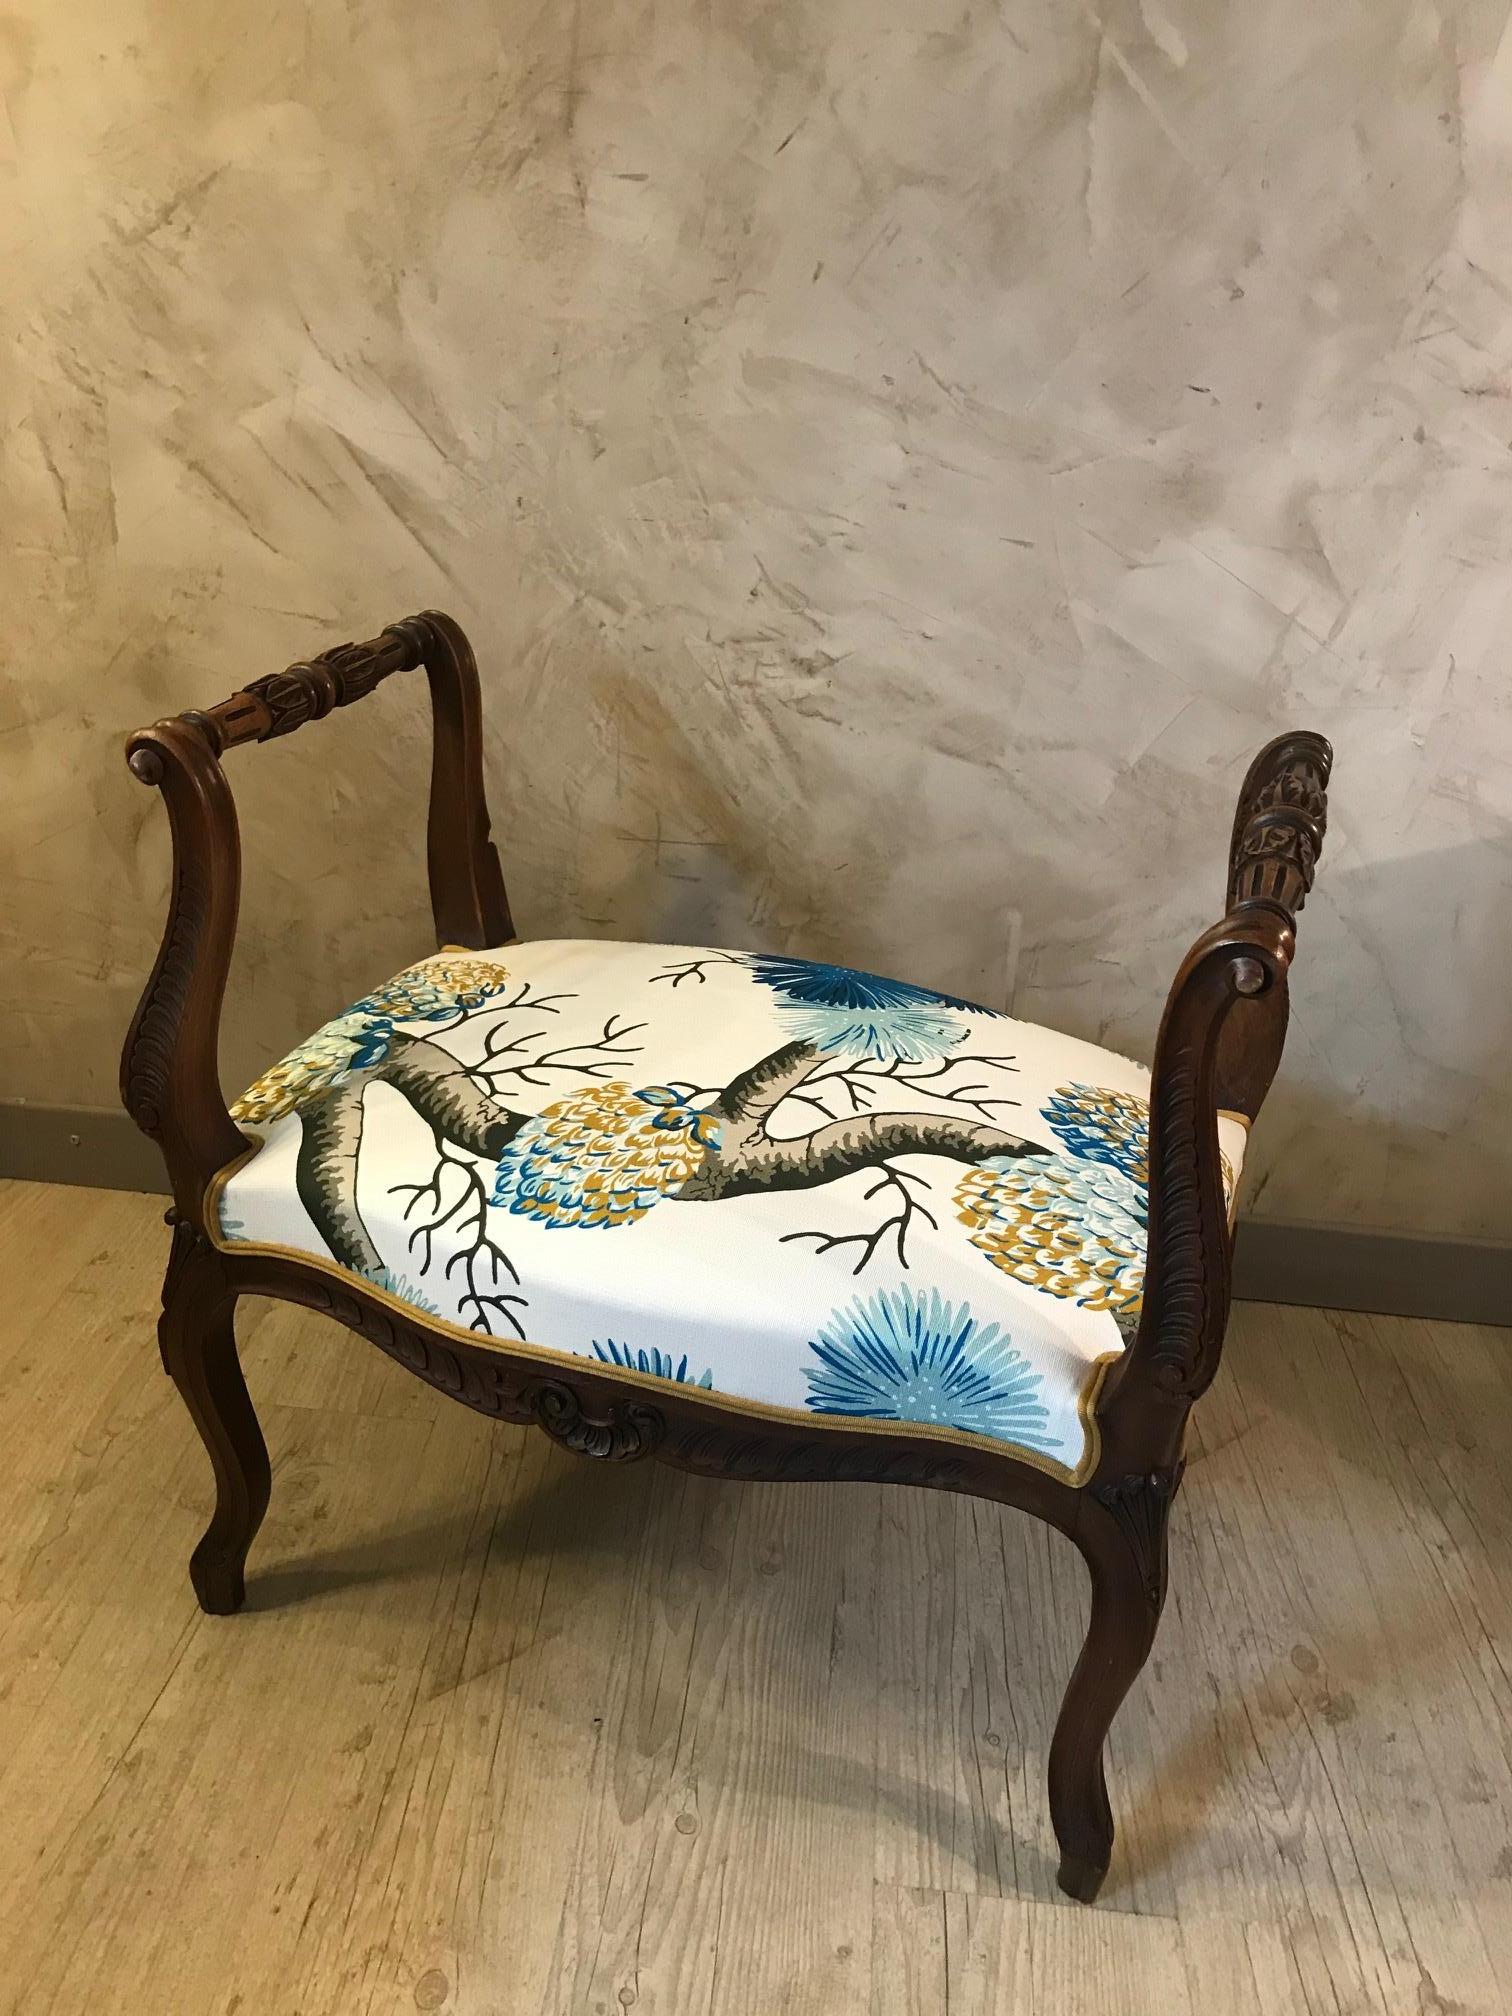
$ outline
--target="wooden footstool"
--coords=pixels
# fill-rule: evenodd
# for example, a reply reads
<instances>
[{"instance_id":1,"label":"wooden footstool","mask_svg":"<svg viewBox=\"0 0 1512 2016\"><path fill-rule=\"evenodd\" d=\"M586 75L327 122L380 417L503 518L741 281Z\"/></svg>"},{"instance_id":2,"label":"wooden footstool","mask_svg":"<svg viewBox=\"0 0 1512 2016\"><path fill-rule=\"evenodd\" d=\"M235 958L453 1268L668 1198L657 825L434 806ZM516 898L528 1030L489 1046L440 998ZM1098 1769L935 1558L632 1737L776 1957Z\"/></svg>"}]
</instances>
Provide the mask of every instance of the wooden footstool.
<instances>
[{"instance_id":1,"label":"wooden footstool","mask_svg":"<svg viewBox=\"0 0 1512 2016\"><path fill-rule=\"evenodd\" d=\"M1293 931L1323 839L1329 745L1306 732L1280 737L1258 755L1239 794L1224 916L1186 954L1166 1004L1151 1072L1109 1051L909 982L774 953L515 937L485 808L477 666L457 624L427 612L138 733L127 744L131 771L164 794L175 844L172 900L162 947L124 1048L122 1099L163 1152L175 1199L159 1341L216 1471L216 1510L189 1566L203 1608L228 1613L243 1602L245 1558L269 1500L269 1459L236 1356L232 1312L241 1294L273 1295L332 1315L428 1382L483 1413L538 1425L567 1449L604 1461L654 1457L703 1474L766 1479L892 1480L975 1494L1034 1512L1073 1539L1091 1570L1092 1617L1050 1748L1049 1791L1064 1890L1090 1901L1106 1873L1114 1837L1101 1756L1110 1721L1151 1647L1165 1592L1167 1514L1180 1481L1186 1416L1216 1372L1228 1311L1233 1210L1247 1142L1283 1049ZM239 839L223 754L294 730L423 665L436 722L427 854L438 951L373 988L226 1106L216 1043L239 903Z\"/></svg>"}]
</instances>

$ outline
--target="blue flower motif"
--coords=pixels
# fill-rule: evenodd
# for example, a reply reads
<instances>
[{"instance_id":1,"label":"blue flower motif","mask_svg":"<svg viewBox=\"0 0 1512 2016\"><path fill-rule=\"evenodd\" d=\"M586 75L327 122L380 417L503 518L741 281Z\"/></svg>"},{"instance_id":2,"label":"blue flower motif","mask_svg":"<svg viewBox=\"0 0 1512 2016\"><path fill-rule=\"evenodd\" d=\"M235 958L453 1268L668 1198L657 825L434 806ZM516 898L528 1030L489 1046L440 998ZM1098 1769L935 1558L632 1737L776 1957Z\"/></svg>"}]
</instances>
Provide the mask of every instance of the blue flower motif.
<instances>
[{"instance_id":1,"label":"blue flower motif","mask_svg":"<svg viewBox=\"0 0 1512 2016\"><path fill-rule=\"evenodd\" d=\"M995 1323L980 1322L967 1307L945 1303L937 1290L919 1292L905 1286L861 1298L833 1315L810 1344L821 1366L805 1368L810 1390L807 1403L811 1411L879 1420L915 1421L1010 1442L1031 1450L1050 1451L1055 1445L1047 1433L1048 1411L1039 1399L1043 1380Z\"/></svg>"},{"instance_id":2,"label":"blue flower motif","mask_svg":"<svg viewBox=\"0 0 1512 2016\"><path fill-rule=\"evenodd\" d=\"M356 1046L353 1052L349 1069L353 1070L369 1068L385 1060L391 1047L395 1024L391 1015L374 1013L364 1015L352 1032Z\"/></svg>"},{"instance_id":3,"label":"blue flower motif","mask_svg":"<svg viewBox=\"0 0 1512 2016\"><path fill-rule=\"evenodd\" d=\"M781 1020L792 1040L806 1043L826 1055L847 1054L888 1062L921 1063L943 1057L961 1041L967 1030L948 1009L933 1011L916 1006L865 1010L796 1005L782 1009Z\"/></svg>"},{"instance_id":4,"label":"blue flower motif","mask_svg":"<svg viewBox=\"0 0 1512 2016\"><path fill-rule=\"evenodd\" d=\"M961 1012L992 1013L958 997L858 969L778 955L752 954L746 960L753 975L780 998L784 1025L795 1038L827 1054L851 1053L886 1061L918 1063L943 1056L966 1036L968 1026L958 1019Z\"/></svg>"},{"instance_id":5,"label":"blue flower motif","mask_svg":"<svg viewBox=\"0 0 1512 2016\"><path fill-rule=\"evenodd\" d=\"M686 1354L676 1360L657 1347L632 1349L611 1339L601 1342L595 1339L592 1348L599 1361L678 1383L690 1384L705 1389L712 1389L712 1370L707 1368L696 1380L691 1374Z\"/></svg>"},{"instance_id":6,"label":"blue flower motif","mask_svg":"<svg viewBox=\"0 0 1512 2016\"><path fill-rule=\"evenodd\" d=\"M490 960L459 959L442 953L408 969L360 999L263 1074L234 1104L230 1113L237 1122L260 1127L309 1105L348 1079L354 1071L370 1069L384 1062L391 1050L397 1026L406 1022L445 1023L503 993L510 981L507 969Z\"/></svg>"},{"instance_id":7,"label":"blue flower motif","mask_svg":"<svg viewBox=\"0 0 1512 2016\"><path fill-rule=\"evenodd\" d=\"M971 1242L1005 1273L1035 1289L1094 1309L1110 1311L1122 1327L1138 1323L1143 1291L1147 1237L1146 1192L1119 1168L1099 1159L1079 1159L1057 1153L1043 1156L991 1158L962 1176L954 1193L958 1216L970 1230Z\"/></svg>"},{"instance_id":8,"label":"blue flower motif","mask_svg":"<svg viewBox=\"0 0 1512 2016\"><path fill-rule=\"evenodd\" d=\"M911 983L844 966L779 955L751 954L746 956L751 970L762 983L792 1002L831 1008L868 1010L910 1007L947 1008L985 1014L994 1012L962 999Z\"/></svg>"},{"instance_id":9,"label":"blue flower motif","mask_svg":"<svg viewBox=\"0 0 1512 2016\"><path fill-rule=\"evenodd\" d=\"M441 1313L437 1305L405 1276L385 1267L373 1272L369 1277L376 1286L416 1309L434 1315Z\"/></svg>"},{"instance_id":10,"label":"blue flower motif","mask_svg":"<svg viewBox=\"0 0 1512 2016\"><path fill-rule=\"evenodd\" d=\"M1080 1159L1117 1169L1143 1190L1148 1182L1149 1105L1143 1097L1094 1085L1072 1084L1058 1088L1041 1111L1055 1135Z\"/></svg>"}]
</instances>

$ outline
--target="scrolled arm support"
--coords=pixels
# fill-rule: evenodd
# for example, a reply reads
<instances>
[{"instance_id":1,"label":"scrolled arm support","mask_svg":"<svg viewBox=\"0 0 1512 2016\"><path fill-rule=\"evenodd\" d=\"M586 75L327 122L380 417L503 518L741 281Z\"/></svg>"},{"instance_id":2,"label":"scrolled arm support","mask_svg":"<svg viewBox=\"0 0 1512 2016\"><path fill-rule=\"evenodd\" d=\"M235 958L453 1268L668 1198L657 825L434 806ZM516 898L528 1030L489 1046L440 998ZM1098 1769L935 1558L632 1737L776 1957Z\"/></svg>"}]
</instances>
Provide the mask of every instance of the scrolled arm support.
<instances>
[{"instance_id":1,"label":"scrolled arm support","mask_svg":"<svg viewBox=\"0 0 1512 2016\"><path fill-rule=\"evenodd\" d=\"M163 1148L180 1216L199 1226L209 1180L247 1146L225 1107L218 1071L219 1023L236 926L240 881L240 844L235 808L220 757L233 746L275 739L366 696L393 673L424 665L430 690L434 728L427 848L430 893L438 943L481 948L502 943L514 935L484 794L480 689L475 659L460 626L441 612L426 612L391 625L369 643L342 645L258 680L207 709L190 711L134 733L126 745L132 775L163 793L173 840L173 876L169 913L159 954L126 1039L121 1068L121 1098L135 1122Z\"/></svg>"},{"instance_id":2,"label":"scrolled arm support","mask_svg":"<svg viewBox=\"0 0 1512 2016\"><path fill-rule=\"evenodd\" d=\"M1140 1322L1134 1341L1108 1375L1097 1404L1100 1485L1178 1474L1186 1412L1213 1379L1221 1352L1230 1299L1231 1241L1217 1132L1220 1108L1254 1119L1262 1105L1281 1055L1288 1015L1288 972L1294 948L1295 918L1310 891L1326 828L1326 796L1333 754L1325 738L1304 730L1277 737L1256 756L1241 787L1231 842L1225 919L1199 938L1176 975L1157 1039L1151 1086L1146 1270Z\"/></svg>"},{"instance_id":3,"label":"scrolled arm support","mask_svg":"<svg viewBox=\"0 0 1512 2016\"><path fill-rule=\"evenodd\" d=\"M219 1082L218 1039L220 1015L236 927L240 884L240 845L234 802L220 762L197 726L184 716L136 732L127 743L127 762L136 779L161 790L171 826L173 861L169 910L160 949L127 1035L119 1074L122 1102L137 1125L161 1147L180 1218L200 1227L203 1192L211 1174L243 1152L247 1144L228 1113Z\"/></svg>"},{"instance_id":4,"label":"scrolled arm support","mask_svg":"<svg viewBox=\"0 0 1512 2016\"><path fill-rule=\"evenodd\" d=\"M1205 1390L1217 1368L1229 1308L1231 1244L1218 1141L1219 1076L1225 1026L1232 1011L1283 990L1295 940L1290 917L1272 902L1245 902L1193 945L1171 990L1156 1046L1151 1095L1147 1262L1140 1324L1133 1343L1111 1373L1098 1410L1104 1453L1100 1469L1111 1474L1179 1461L1180 1432L1188 1406Z\"/></svg>"}]
</instances>

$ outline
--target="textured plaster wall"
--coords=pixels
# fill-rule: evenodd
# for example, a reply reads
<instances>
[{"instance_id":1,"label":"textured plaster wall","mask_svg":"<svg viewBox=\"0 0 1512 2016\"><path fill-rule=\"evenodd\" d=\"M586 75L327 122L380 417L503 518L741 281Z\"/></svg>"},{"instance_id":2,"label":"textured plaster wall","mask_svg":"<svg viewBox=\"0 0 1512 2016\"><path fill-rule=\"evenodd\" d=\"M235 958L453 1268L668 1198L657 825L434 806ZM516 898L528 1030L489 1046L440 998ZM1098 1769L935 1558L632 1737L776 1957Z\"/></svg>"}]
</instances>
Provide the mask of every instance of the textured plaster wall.
<instances>
[{"instance_id":1,"label":"textured plaster wall","mask_svg":"<svg viewBox=\"0 0 1512 2016\"><path fill-rule=\"evenodd\" d=\"M1288 1065L1256 1147L1258 1214L1505 1236L1512 1172L1512 699L1507 680L1512 462L1512 57L1507 0L1000 0L720 0L716 6L381 0L346 6L19 0L0 23L4 608L0 1095L109 1105L119 1039L153 947L167 880L161 809L119 763L123 730L423 604L450 607L476 635L489 693L491 796L518 915L527 930L792 946L894 969L1147 1054L1163 992L1190 935L1219 912L1231 796L1250 751L1279 725L1321 726L1339 747L1334 834L1303 934ZM243 952L224 1048L235 1079L427 943L422 857L424 690L397 687L291 743L233 758L248 827Z\"/></svg>"}]
</instances>

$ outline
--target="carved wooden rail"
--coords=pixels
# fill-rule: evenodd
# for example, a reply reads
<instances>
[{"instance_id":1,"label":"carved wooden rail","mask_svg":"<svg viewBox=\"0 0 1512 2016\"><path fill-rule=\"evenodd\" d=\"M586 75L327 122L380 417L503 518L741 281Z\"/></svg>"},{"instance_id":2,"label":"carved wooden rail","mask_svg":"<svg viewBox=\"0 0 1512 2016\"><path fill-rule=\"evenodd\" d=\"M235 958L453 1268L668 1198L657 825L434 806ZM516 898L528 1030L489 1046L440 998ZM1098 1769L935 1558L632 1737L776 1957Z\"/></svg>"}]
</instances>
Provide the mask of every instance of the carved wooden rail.
<instances>
[{"instance_id":1,"label":"carved wooden rail","mask_svg":"<svg viewBox=\"0 0 1512 2016\"><path fill-rule=\"evenodd\" d=\"M258 680L207 709L191 710L135 732L127 741L127 761L135 777L163 792L173 840L173 875L169 911L159 954L126 1039L121 1066L121 1099L137 1124L161 1145L181 1216L200 1226L204 1193L211 1178L248 1145L229 1116L218 1076L219 1021L236 928L240 882L240 842L234 803L220 758L234 746L273 739L364 698L393 673L424 666L432 702L433 742L427 849L429 882L437 942L479 948L504 943L514 934L484 793L480 691L475 658L460 626L441 612L425 612L387 626L375 640L341 645Z\"/></svg>"},{"instance_id":2,"label":"carved wooden rail","mask_svg":"<svg viewBox=\"0 0 1512 2016\"><path fill-rule=\"evenodd\" d=\"M379 637L362 643L345 643L258 680L207 709L189 711L177 718L198 728L217 755L244 743L272 740L365 697L394 672L413 669L423 663L432 638L427 617L415 617L387 626ZM155 784L157 777L144 774L139 761L151 769L151 753L134 749L130 760L134 773Z\"/></svg>"}]
</instances>

